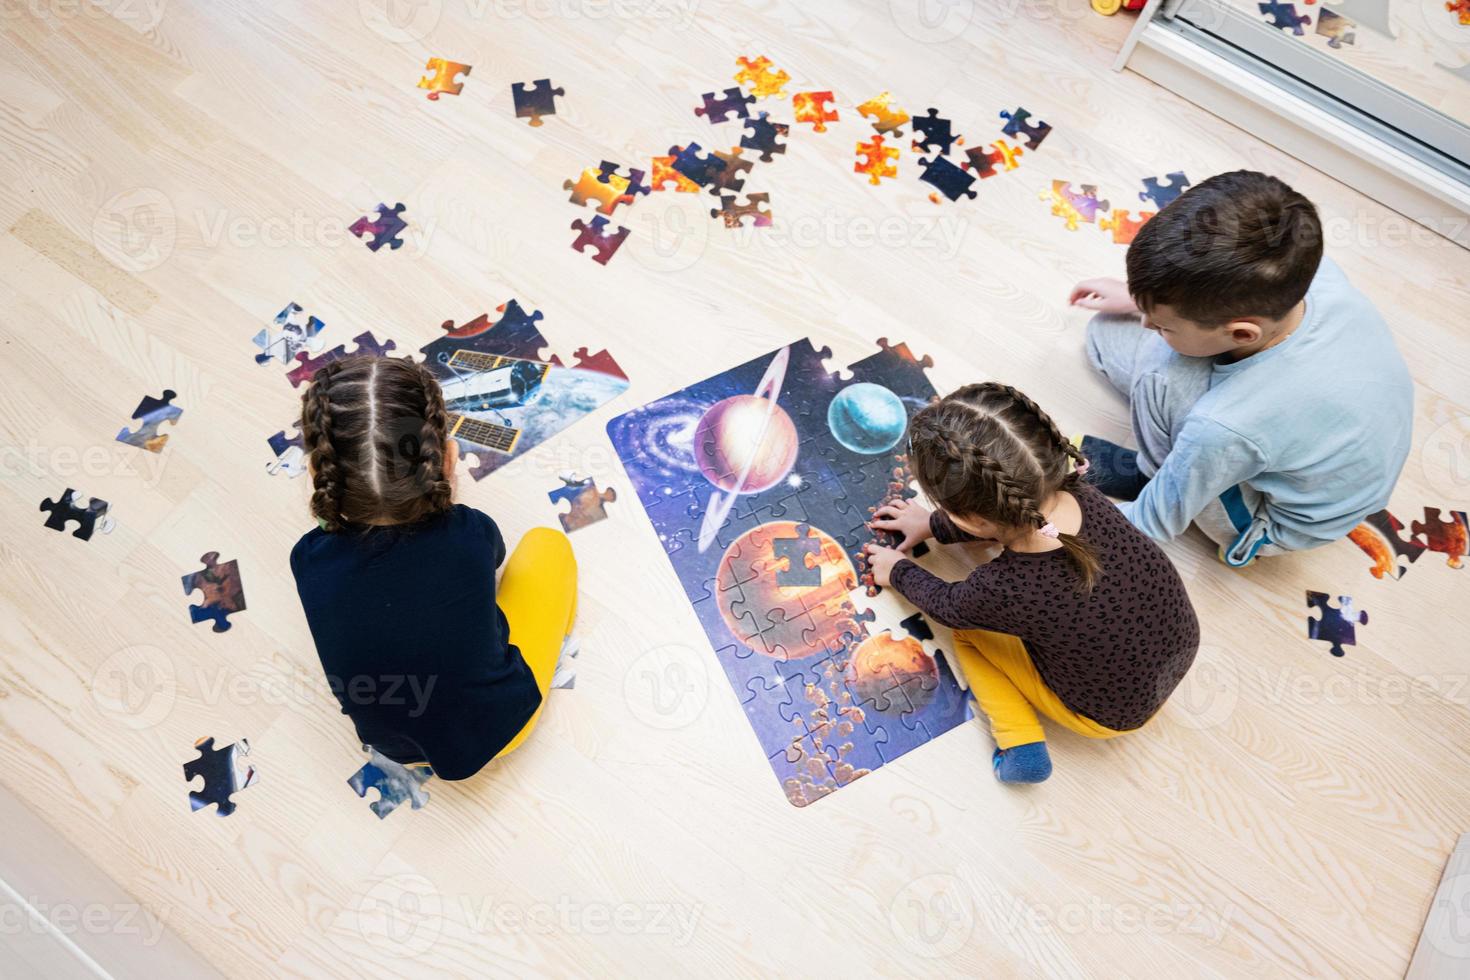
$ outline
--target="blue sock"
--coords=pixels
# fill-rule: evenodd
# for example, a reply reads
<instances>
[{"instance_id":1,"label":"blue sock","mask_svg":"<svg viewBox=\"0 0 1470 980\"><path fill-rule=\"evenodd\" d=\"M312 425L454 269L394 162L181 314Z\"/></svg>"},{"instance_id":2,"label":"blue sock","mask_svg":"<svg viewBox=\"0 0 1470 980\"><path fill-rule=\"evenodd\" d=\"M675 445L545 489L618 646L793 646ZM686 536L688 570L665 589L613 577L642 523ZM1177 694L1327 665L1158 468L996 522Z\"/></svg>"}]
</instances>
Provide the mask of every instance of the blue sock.
<instances>
[{"instance_id":1,"label":"blue sock","mask_svg":"<svg viewBox=\"0 0 1470 980\"><path fill-rule=\"evenodd\" d=\"M998 780L1008 783L1038 783L1047 779L1052 773L1052 765L1045 741L1024 744L1003 750L997 748L993 756L993 767Z\"/></svg>"}]
</instances>

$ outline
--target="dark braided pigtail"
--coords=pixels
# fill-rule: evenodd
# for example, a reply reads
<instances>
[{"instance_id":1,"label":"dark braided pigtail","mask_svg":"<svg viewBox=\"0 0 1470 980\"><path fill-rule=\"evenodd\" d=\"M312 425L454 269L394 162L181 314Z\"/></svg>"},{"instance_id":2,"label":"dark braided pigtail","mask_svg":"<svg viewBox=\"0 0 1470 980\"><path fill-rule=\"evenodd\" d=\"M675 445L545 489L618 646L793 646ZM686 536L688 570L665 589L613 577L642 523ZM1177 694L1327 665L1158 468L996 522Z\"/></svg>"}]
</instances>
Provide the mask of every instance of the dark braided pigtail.
<instances>
[{"instance_id":1,"label":"dark braided pigtail","mask_svg":"<svg viewBox=\"0 0 1470 980\"><path fill-rule=\"evenodd\" d=\"M344 493L344 473L332 438L333 420L331 392L332 380L341 370L341 362L335 362L317 370L303 399L303 408L300 426L304 448L309 457L314 490L311 499L311 511L326 531L338 531L342 525L342 500Z\"/></svg>"},{"instance_id":2,"label":"dark braided pigtail","mask_svg":"<svg viewBox=\"0 0 1470 980\"><path fill-rule=\"evenodd\" d=\"M439 513L448 510L452 504L453 487L446 469L446 456L448 437L448 416L442 391L436 377L420 364L418 370L425 394L424 419L419 433L420 453L420 477L423 482L430 512Z\"/></svg>"}]
</instances>

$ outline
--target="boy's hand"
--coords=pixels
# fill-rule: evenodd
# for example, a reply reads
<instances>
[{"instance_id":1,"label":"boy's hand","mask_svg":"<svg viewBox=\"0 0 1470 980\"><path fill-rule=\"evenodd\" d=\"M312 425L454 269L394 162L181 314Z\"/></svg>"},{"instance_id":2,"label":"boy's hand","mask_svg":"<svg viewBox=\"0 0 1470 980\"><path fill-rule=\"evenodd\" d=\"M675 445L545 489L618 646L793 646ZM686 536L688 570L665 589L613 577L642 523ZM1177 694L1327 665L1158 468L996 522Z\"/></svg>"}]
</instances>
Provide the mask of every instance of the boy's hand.
<instances>
[{"instance_id":1,"label":"boy's hand","mask_svg":"<svg viewBox=\"0 0 1470 980\"><path fill-rule=\"evenodd\" d=\"M908 552L915 546L933 536L930 524L931 511L909 499L900 499L884 505L877 509L872 520L868 522L870 527L899 535L901 539L897 546L897 551Z\"/></svg>"},{"instance_id":2,"label":"boy's hand","mask_svg":"<svg viewBox=\"0 0 1470 980\"><path fill-rule=\"evenodd\" d=\"M1073 287L1068 304L1106 314L1137 314L1141 312L1130 294L1126 283L1120 280L1109 278L1096 278L1082 281Z\"/></svg>"},{"instance_id":3,"label":"boy's hand","mask_svg":"<svg viewBox=\"0 0 1470 980\"><path fill-rule=\"evenodd\" d=\"M881 546L870 542L864 546L868 567L873 577L875 584L885 588L890 587L890 576L892 568L899 562L908 557L898 550Z\"/></svg>"}]
</instances>

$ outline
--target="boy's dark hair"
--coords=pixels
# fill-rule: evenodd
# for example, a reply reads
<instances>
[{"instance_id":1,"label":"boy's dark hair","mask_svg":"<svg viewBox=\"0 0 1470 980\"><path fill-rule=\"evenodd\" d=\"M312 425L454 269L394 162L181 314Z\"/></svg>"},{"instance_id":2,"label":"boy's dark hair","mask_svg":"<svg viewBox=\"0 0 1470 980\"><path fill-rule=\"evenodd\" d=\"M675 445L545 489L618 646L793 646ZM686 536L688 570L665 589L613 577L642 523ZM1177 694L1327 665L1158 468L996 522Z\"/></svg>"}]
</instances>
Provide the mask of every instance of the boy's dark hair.
<instances>
[{"instance_id":1,"label":"boy's dark hair","mask_svg":"<svg viewBox=\"0 0 1470 980\"><path fill-rule=\"evenodd\" d=\"M1058 490L1076 490L1081 484L1075 465L1084 462L1082 455L1041 408L1017 388L997 383L970 384L919 410L909 422L909 463L921 490L933 505L960 517L978 517L1007 527L1037 529L1048 523L1040 505ZM1067 533L1058 538L1079 572L1079 589L1090 592L1101 571L1095 552L1084 540Z\"/></svg>"},{"instance_id":2,"label":"boy's dark hair","mask_svg":"<svg viewBox=\"0 0 1470 980\"><path fill-rule=\"evenodd\" d=\"M445 469L448 415L439 382L426 368L403 359L363 355L338 360L317 371L303 397L301 427L304 447L309 457L314 487L310 509L328 531L340 530L346 522L407 524L450 509L453 491Z\"/></svg>"},{"instance_id":3,"label":"boy's dark hair","mask_svg":"<svg viewBox=\"0 0 1470 980\"><path fill-rule=\"evenodd\" d=\"M1309 200L1275 177L1252 171L1237 171L1215 176L1186 191L1143 227L1127 252L1128 287L1134 299L1146 313L1159 305L1171 306L1182 318L1207 326L1220 326L1234 319L1254 316L1281 319L1303 300L1319 268L1323 253L1323 233L1317 210Z\"/></svg>"}]
</instances>

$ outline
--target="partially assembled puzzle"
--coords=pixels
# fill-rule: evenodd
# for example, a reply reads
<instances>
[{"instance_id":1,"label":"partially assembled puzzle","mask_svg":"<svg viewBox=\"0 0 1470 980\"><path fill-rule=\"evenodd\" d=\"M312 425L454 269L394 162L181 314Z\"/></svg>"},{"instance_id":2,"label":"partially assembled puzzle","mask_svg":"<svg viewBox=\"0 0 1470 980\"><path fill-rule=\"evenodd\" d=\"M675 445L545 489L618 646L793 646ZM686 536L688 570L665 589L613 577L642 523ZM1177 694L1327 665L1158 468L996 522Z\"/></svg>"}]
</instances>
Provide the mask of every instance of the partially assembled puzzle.
<instances>
[{"instance_id":1,"label":"partially assembled puzzle","mask_svg":"<svg viewBox=\"0 0 1470 980\"><path fill-rule=\"evenodd\" d=\"M936 394L925 372L931 360L916 358L905 345L879 341L879 352L850 366L847 377L826 362L832 353L801 340L611 420L607 429L645 511L790 802L802 807L963 722L971 713L967 698L939 652L943 642L893 590L867 597L853 556L870 537L867 522L874 508L893 494L894 470L902 471L907 419Z\"/></svg>"}]
</instances>

